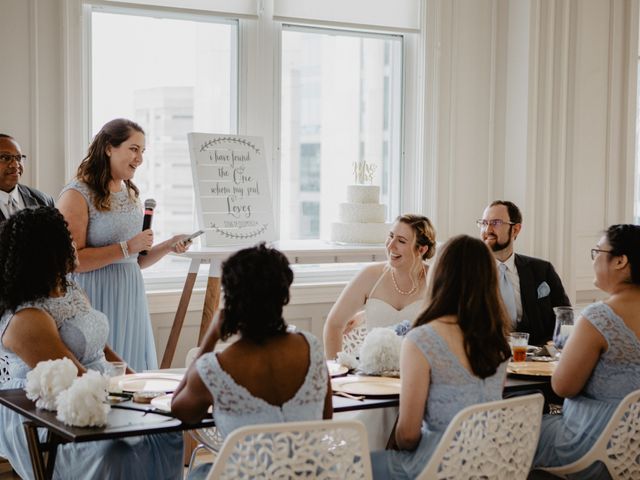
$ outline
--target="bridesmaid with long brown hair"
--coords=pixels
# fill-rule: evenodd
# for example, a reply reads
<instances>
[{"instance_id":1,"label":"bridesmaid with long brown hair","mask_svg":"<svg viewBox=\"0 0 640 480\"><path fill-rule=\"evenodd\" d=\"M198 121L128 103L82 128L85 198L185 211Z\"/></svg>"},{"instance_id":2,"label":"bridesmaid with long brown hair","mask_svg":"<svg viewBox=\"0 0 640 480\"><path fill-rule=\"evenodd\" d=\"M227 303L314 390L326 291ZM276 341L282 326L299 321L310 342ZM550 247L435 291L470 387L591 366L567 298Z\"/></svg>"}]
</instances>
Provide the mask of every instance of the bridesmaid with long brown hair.
<instances>
[{"instance_id":1,"label":"bridesmaid with long brown hair","mask_svg":"<svg viewBox=\"0 0 640 480\"><path fill-rule=\"evenodd\" d=\"M450 422L459 411L471 405L501 399L507 364L511 353L505 334L507 315L499 295L496 264L491 252L481 240L464 235L450 239L445 245L430 274L428 285L428 307L418 318L403 342L400 363L401 390L399 415L394 439L401 450L374 452L371 456L375 479L400 479L415 478L424 468Z\"/></svg>"}]
</instances>

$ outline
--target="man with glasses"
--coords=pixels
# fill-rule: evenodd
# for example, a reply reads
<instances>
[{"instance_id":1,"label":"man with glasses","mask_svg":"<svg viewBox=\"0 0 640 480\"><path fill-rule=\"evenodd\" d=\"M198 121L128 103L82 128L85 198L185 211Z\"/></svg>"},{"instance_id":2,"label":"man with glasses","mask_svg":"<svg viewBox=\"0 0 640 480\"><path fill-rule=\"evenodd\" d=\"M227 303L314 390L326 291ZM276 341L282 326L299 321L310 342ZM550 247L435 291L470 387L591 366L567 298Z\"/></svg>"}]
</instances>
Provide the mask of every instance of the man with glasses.
<instances>
[{"instance_id":1,"label":"man with glasses","mask_svg":"<svg viewBox=\"0 0 640 480\"><path fill-rule=\"evenodd\" d=\"M508 313L511 318L513 331L526 332L530 334L529 343L533 345L541 345L552 339L555 322L554 306L569 306L570 303L560 279L551 263L544 260L514 253L514 242L522 228L522 215L518 207L511 201L495 200L484 211L482 219L478 220L477 224L481 232L481 238L492 251L498 266L498 274L501 293Z\"/></svg>"},{"instance_id":2,"label":"man with glasses","mask_svg":"<svg viewBox=\"0 0 640 480\"><path fill-rule=\"evenodd\" d=\"M20 147L14 138L9 135L0 133L0 222L22 209L27 208L41 206L54 206L53 198L46 194L35 189L22 185L18 183L23 172L26 156L22 154Z\"/></svg>"}]
</instances>

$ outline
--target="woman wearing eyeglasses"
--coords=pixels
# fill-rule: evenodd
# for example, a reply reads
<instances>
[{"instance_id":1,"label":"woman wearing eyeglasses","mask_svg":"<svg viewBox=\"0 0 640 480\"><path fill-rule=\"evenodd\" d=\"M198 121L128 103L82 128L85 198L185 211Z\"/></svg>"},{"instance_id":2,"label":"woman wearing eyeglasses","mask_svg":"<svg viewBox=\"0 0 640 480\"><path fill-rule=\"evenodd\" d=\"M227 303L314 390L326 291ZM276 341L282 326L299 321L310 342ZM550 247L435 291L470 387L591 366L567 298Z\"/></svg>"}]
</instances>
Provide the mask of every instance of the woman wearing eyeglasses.
<instances>
[{"instance_id":1,"label":"woman wearing eyeglasses","mask_svg":"<svg viewBox=\"0 0 640 480\"><path fill-rule=\"evenodd\" d=\"M549 467L569 464L581 457L591 448L603 430L620 401L629 393L640 388L640 225L611 225L591 253L595 276L594 285L609 294L608 300L592 304L583 310L563 350L561 358L552 378L552 387L558 395L565 398L562 415L548 416L543 417L540 440L533 465L537 467ZM577 474L574 478L586 479L597 478L612 478L603 465L597 464Z\"/></svg>"}]
</instances>

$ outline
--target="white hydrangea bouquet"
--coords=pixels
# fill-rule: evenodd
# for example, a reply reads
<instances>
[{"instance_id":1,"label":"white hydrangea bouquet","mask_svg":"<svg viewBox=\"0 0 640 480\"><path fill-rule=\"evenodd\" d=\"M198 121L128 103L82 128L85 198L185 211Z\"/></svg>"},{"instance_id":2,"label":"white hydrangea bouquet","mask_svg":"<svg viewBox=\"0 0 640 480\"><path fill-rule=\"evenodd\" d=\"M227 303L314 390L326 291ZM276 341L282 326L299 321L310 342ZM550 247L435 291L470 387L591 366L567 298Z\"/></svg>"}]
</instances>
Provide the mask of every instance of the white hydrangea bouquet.
<instances>
[{"instance_id":1,"label":"white hydrangea bouquet","mask_svg":"<svg viewBox=\"0 0 640 480\"><path fill-rule=\"evenodd\" d=\"M28 398L36 401L36 407L52 411L57 411L57 419L68 425L77 426L106 426L107 415L110 410L110 405L106 404L107 391L110 378L94 370L90 370L80 377L77 377L78 371L76 365L67 357L62 359L43 361L38 363L34 369L27 373L27 381L25 389Z\"/></svg>"},{"instance_id":2,"label":"white hydrangea bouquet","mask_svg":"<svg viewBox=\"0 0 640 480\"><path fill-rule=\"evenodd\" d=\"M354 354L350 354L343 352L339 352L337 356L337 362L345 366L350 369L356 369L363 373L368 375L399 376L400 358L400 351L403 338L411 327L409 320L404 321L391 327L377 328L373 328L366 336L359 350L359 360Z\"/></svg>"},{"instance_id":3,"label":"white hydrangea bouquet","mask_svg":"<svg viewBox=\"0 0 640 480\"><path fill-rule=\"evenodd\" d=\"M78 372L76 365L70 359L66 357L62 359L43 361L38 363L34 369L27 373L26 377L27 381L25 388L27 398L36 401L36 407L51 411L56 411L56 400L58 395L63 391L70 387Z\"/></svg>"}]
</instances>

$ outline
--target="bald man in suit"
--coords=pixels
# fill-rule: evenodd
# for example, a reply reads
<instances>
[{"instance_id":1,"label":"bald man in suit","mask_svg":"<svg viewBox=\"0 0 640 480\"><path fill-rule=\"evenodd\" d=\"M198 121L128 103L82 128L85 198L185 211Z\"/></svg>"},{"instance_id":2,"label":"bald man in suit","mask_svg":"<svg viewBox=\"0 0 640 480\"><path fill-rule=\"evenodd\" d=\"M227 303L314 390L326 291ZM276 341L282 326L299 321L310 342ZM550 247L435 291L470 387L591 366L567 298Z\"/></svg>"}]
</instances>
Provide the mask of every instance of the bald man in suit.
<instances>
[{"instance_id":1,"label":"bald man in suit","mask_svg":"<svg viewBox=\"0 0 640 480\"><path fill-rule=\"evenodd\" d=\"M52 197L38 190L19 184L19 181L24 170L24 164L27 157L22 154L20 146L14 138L9 135L0 133L0 222L3 221L14 213L25 208L34 208L40 206L54 206L54 202Z\"/></svg>"}]
</instances>

